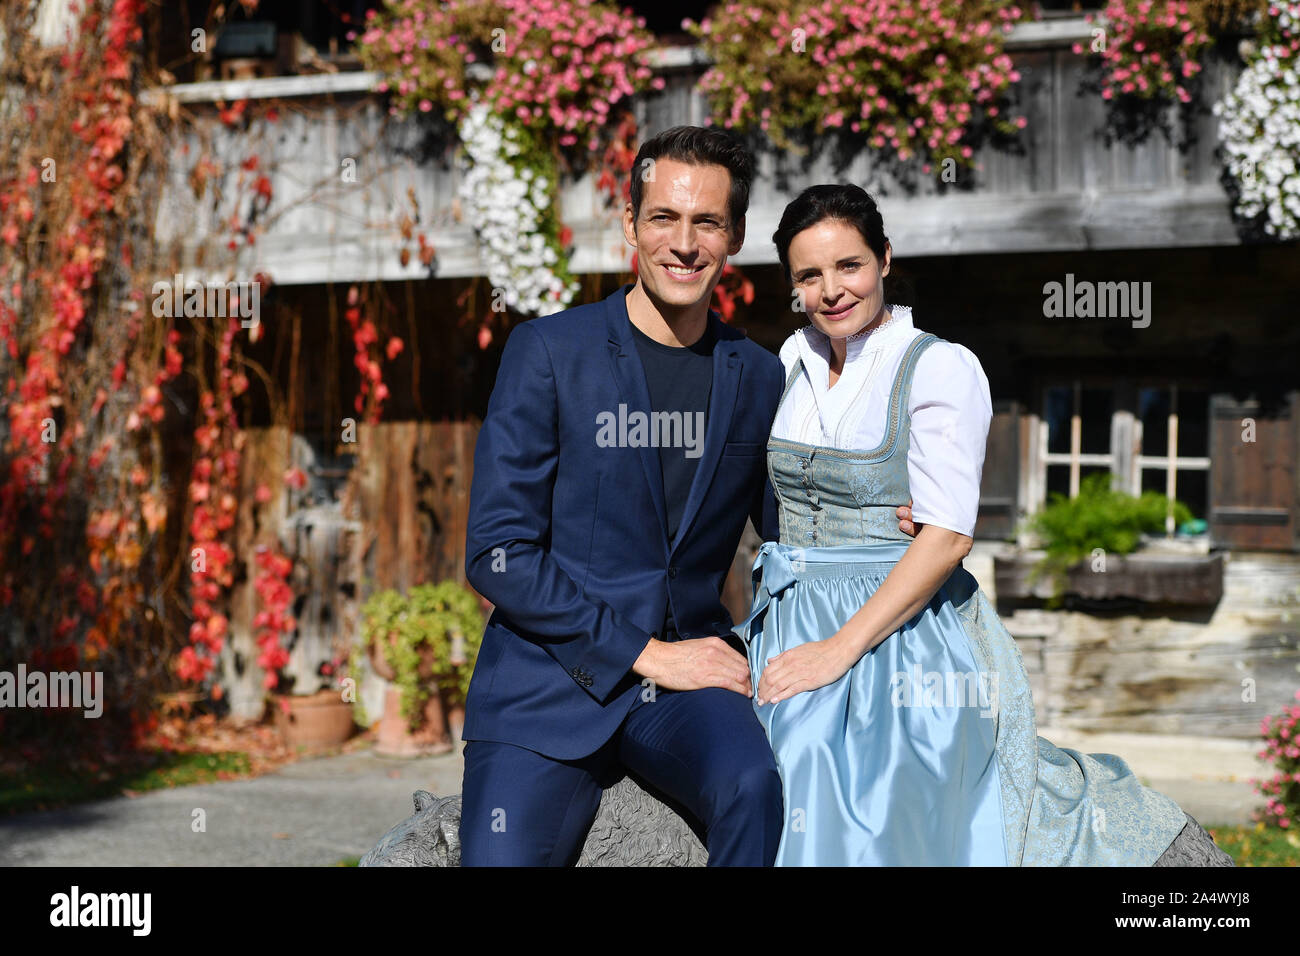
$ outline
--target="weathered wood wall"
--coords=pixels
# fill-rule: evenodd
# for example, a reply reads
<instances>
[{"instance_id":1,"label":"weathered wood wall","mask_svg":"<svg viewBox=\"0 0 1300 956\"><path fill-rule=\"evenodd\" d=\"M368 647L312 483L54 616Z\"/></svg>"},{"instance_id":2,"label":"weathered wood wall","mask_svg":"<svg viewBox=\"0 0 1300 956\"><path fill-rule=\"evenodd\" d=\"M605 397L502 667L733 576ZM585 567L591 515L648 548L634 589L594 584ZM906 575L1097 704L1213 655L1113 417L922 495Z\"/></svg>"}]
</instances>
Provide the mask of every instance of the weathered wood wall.
<instances>
[{"instance_id":1,"label":"weathered wood wall","mask_svg":"<svg viewBox=\"0 0 1300 956\"><path fill-rule=\"evenodd\" d=\"M377 588L407 589L414 584L452 579L464 583L464 543L476 424L406 422L357 427L356 462L346 484L340 485L332 469L320 467L309 443L282 426L245 430L239 489L240 504L233 538L238 570L230 601L230 636L222 656L220 678L234 715L254 719L262 713L265 696L253 621L262 606L253 584L259 570L254 560L260 546L277 546L295 560L291 580L297 629L286 639L291 659L282 671L286 688L308 693L333 682L319 674L320 664L344 653L359 632L359 604ZM285 487L284 474L291 466L302 469L308 482L301 491ZM270 501L258 505L254 494L261 483L273 491Z\"/></svg>"},{"instance_id":2,"label":"weathered wood wall","mask_svg":"<svg viewBox=\"0 0 1300 956\"><path fill-rule=\"evenodd\" d=\"M1184 153L1157 133L1132 147L1105 142L1106 104L1098 94L1081 92L1087 61L1070 50L1075 39L1089 39L1088 24L1078 19L1053 25L1021 24L1007 42L1022 79L1014 88L1015 108L1029 120L1018 149L984 145L974 155L979 168L961 170L954 188L935 172L903 187L885 163L865 152L838 173L825 157L804 166L799 157L769 152L762 155L748 218L750 240L734 261L743 266L776 262L770 236L785 205L807 184L832 181L856 182L881 193L883 211L898 247L911 256L1108 248L1236 245L1238 241L1219 176L1216 119L1207 113L1194 118L1195 143ZM413 255L404 266L393 252L399 245L397 222L415 195L443 278L485 273L469 223L455 221L449 211L460 182L450 141L431 138L432 125L425 119L389 121L373 73L176 85L167 91L199 116L188 144L231 170L255 150L272 182L278 216L257 244L237 254L239 273L268 272L279 285L423 277L429 272ZM223 223L239 198L232 188L220 205L194 195L183 165L178 163L159 208L158 236L182 242L185 273L225 272ZM619 225L590 174L565 185L560 196L561 218L573 229L576 252L570 268L577 274L622 271L631 258ZM695 47L668 47L651 57L667 83L662 93L638 98L633 106L643 139L675 124L704 124L708 109L697 83L708 66ZM215 101L270 99L293 95L299 108L284 111L278 122L230 132L218 120ZM1201 77L1207 105L1234 82L1235 64L1214 58Z\"/></svg>"},{"instance_id":3,"label":"weathered wood wall","mask_svg":"<svg viewBox=\"0 0 1300 956\"><path fill-rule=\"evenodd\" d=\"M398 422L359 427L357 469L359 518L364 528L364 595L383 588L407 589L414 584L452 579L464 584L465 540L477 423Z\"/></svg>"}]
</instances>

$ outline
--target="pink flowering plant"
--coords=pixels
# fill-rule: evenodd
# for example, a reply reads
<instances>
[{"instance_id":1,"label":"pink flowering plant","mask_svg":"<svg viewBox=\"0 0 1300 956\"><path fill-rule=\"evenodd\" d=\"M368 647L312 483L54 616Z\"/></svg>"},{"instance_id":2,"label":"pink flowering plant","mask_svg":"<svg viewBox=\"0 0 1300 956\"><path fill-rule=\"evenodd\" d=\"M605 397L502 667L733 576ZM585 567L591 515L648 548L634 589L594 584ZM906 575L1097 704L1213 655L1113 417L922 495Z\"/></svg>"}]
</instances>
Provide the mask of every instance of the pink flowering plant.
<instances>
[{"instance_id":1,"label":"pink flowering plant","mask_svg":"<svg viewBox=\"0 0 1300 956\"><path fill-rule=\"evenodd\" d=\"M976 128L983 125L1010 136L1025 126L1025 118L1007 113L1006 94L1020 76L1003 47L1004 34L1025 15L1021 8L1008 0L922 0L904 5L891 0L750 0L718 6L701 22L683 21L683 27L697 37L713 63L700 82L717 124L743 132L762 132L777 148L804 153L803 145L829 133L838 134L841 141L892 153L899 160L919 159L929 164L951 159L962 165L971 165Z\"/></svg>"},{"instance_id":2,"label":"pink flowering plant","mask_svg":"<svg viewBox=\"0 0 1300 956\"><path fill-rule=\"evenodd\" d=\"M1281 714L1266 716L1260 724L1265 746L1258 756L1272 761L1277 771L1271 779L1255 782L1256 789L1266 801L1265 807L1255 813L1257 822L1286 829L1300 825L1300 704L1284 707ZM1300 689L1295 696L1300 701Z\"/></svg>"},{"instance_id":3,"label":"pink flowering plant","mask_svg":"<svg viewBox=\"0 0 1300 956\"><path fill-rule=\"evenodd\" d=\"M1085 16L1086 21L1098 24L1087 51L1099 59L1102 69L1100 95L1108 101L1127 97L1173 101L1188 103L1192 101L1191 81L1202 69L1200 58L1212 41L1199 8L1194 16L1189 0L1107 0L1100 21L1093 13ZM1074 44L1074 53L1084 53L1084 44Z\"/></svg>"},{"instance_id":4,"label":"pink flowering plant","mask_svg":"<svg viewBox=\"0 0 1300 956\"><path fill-rule=\"evenodd\" d=\"M475 99L497 115L519 121L540 138L577 151L599 149L617 104L639 92L664 86L637 57L656 41L642 20L603 0L387 0L383 11L370 10L356 49L365 66L387 76L383 89L392 91L392 112L441 110L450 122L459 122Z\"/></svg>"},{"instance_id":5,"label":"pink flowering plant","mask_svg":"<svg viewBox=\"0 0 1300 956\"><path fill-rule=\"evenodd\" d=\"M1191 105L1195 99L1204 59L1218 37L1248 29L1268 8L1269 0L1108 0L1099 15L1089 14L1084 18L1095 25L1091 41L1073 45L1074 53L1092 56L1100 76L1090 85L1115 107L1142 113L1170 104Z\"/></svg>"}]
</instances>

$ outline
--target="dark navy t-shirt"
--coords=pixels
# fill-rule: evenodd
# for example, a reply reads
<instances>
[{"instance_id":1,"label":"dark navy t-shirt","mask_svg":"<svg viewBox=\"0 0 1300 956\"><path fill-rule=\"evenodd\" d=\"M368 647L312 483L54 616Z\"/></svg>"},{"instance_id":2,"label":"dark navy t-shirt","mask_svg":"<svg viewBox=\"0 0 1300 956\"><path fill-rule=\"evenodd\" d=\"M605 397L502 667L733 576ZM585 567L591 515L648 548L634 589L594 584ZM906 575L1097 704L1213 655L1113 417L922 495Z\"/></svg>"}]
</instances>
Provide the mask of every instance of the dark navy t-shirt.
<instances>
[{"instance_id":1,"label":"dark navy t-shirt","mask_svg":"<svg viewBox=\"0 0 1300 956\"><path fill-rule=\"evenodd\" d=\"M657 343L629 321L645 373L653 413L649 440L657 447L661 468L670 542L675 538L703 449L705 425L712 382L712 355L716 337L708 325L701 339L689 347L676 347ZM673 627L671 607L666 627Z\"/></svg>"}]
</instances>

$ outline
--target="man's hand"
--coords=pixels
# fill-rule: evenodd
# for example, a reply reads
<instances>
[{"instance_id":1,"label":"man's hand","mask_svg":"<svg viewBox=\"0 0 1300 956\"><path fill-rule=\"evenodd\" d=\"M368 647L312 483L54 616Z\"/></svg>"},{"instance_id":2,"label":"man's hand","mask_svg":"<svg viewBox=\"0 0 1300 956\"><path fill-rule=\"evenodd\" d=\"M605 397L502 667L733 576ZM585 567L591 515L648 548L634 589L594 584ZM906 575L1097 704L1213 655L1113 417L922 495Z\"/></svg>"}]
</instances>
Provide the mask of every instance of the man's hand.
<instances>
[{"instance_id":1,"label":"man's hand","mask_svg":"<svg viewBox=\"0 0 1300 956\"><path fill-rule=\"evenodd\" d=\"M913 502L910 498L908 504L900 507L896 510L896 516L900 519L899 523L899 527L902 532L910 536L915 537L923 525L913 523L912 516L911 506Z\"/></svg>"},{"instance_id":2,"label":"man's hand","mask_svg":"<svg viewBox=\"0 0 1300 956\"><path fill-rule=\"evenodd\" d=\"M632 666L634 672L652 681L659 687L671 690L692 690L707 687L718 687L734 691L748 697L753 697L748 661L720 637L712 636L703 638L691 638L673 642L652 639Z\"/></svg>"}]
</instances>

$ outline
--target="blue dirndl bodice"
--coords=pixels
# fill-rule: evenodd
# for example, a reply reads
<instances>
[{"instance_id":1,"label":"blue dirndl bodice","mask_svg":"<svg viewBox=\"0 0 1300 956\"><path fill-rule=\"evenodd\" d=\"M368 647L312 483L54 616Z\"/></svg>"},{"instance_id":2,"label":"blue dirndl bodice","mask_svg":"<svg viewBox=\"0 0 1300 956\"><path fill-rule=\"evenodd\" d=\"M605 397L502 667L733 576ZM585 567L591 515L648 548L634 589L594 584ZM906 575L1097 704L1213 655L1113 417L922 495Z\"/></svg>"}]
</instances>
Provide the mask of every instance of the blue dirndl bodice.
<instances>
[{"instance_id":1,"label":"blue dirndl bodice","mask_svg":"<svg viewBox=\"0 0 1300 956\"><path fill-rule=\"evenodd\" d=\"M1184 826L1185 815L1170 798L1141 786L1122 759L1057 748L1036 734L1032 696L1018 648L974 578L959 564L921 612L865 655L836 683L756 708L782 772L787 818L777 865L1151 865ZM764 542L754 564L754 609L735 631L746 642L755 689L767 659L793 646L830 637L869 599L913 540L899 529L896 509L910 500L907 466L910 424L908 396L919 356L939 338L926 332L910 342L892 385L885 436L877 449L847 450L769 438L768 471L779 502L780 542ZM782 401L803 369L801 360L792 369Z\"/></svg>"}]
</instances>

